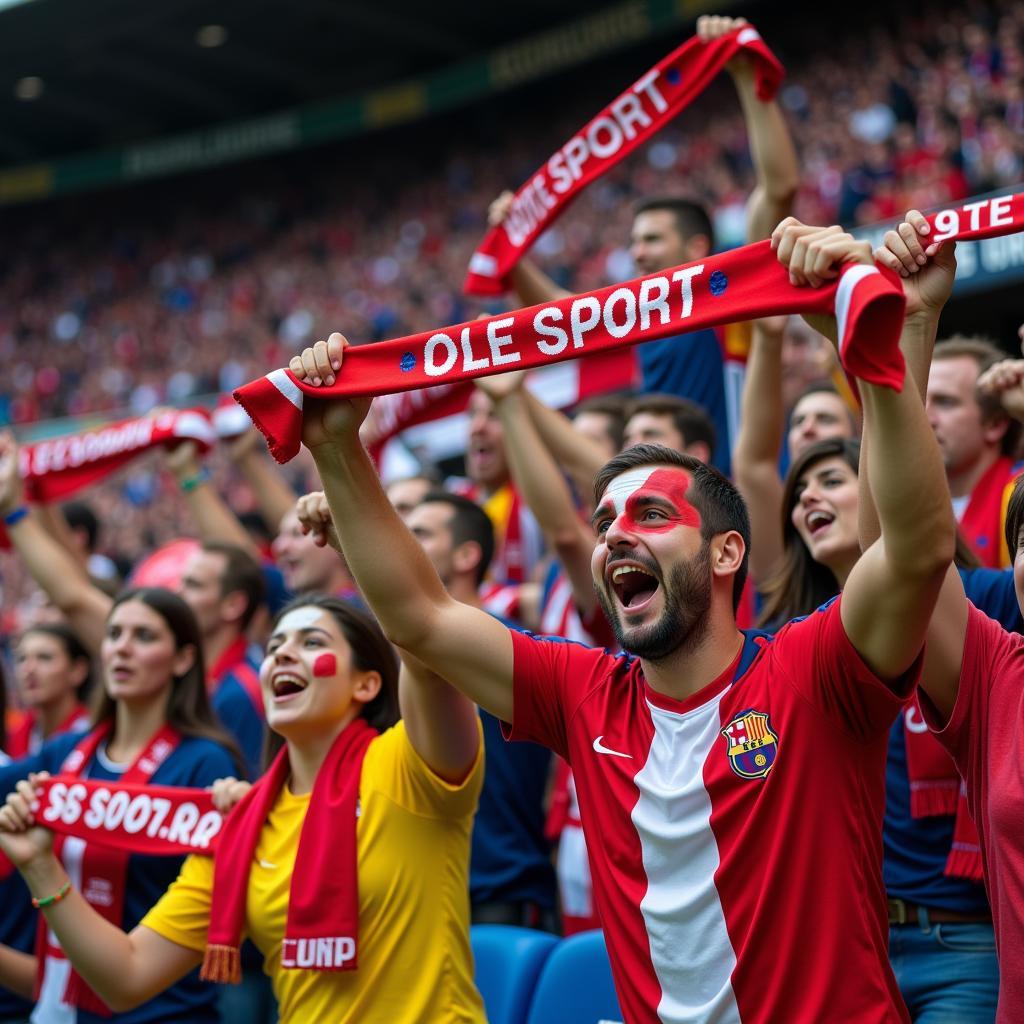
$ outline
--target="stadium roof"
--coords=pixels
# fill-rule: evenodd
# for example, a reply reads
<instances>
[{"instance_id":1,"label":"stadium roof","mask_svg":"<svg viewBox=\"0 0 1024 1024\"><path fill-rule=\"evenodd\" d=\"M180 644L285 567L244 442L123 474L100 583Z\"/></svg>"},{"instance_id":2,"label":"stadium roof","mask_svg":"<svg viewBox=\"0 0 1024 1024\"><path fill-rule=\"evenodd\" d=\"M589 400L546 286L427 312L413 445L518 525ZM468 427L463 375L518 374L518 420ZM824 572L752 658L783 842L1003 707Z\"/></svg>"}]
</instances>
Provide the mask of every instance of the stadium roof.
<instances>
[{"instance_id":1,"label":"stadium roof","mask_svg":"<svg viewBox=\"0 0 1024 1024\"><path fill-rule=\"evenodd\" d=\"M406 0L75 0L0 0L0 165L26 164L80 151L122 145L247 118L428 73L595 11L593 0L520 0L508 5L485 4L477 0L443 0L430 4Z\"/></svg>"}]
</instances>

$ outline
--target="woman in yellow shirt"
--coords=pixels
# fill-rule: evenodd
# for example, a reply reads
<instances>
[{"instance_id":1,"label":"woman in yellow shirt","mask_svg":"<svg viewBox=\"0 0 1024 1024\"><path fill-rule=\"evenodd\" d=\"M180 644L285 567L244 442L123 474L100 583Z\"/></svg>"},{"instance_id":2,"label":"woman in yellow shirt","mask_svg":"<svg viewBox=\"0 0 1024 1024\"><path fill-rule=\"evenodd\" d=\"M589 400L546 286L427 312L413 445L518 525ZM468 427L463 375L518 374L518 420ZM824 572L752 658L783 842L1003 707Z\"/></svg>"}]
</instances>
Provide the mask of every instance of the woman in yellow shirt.
<instances>
[{"instance_id":1,"label":"woman in yellow shirt","mask_svg":"<svg viewBox=\"0 0 1024 1024\"><path fill-rule=\"evenodd\" d=\"M76 893L46 907L45 916L76 969L114 1010L125 1010L155 995L203 961L205 976L224 981L237 978L237 944L248 936L262 953L279 1003L282 1024L317 1021L401 1024L486 1021L474 984L468 934L468 864L471 824L482 779L483 756L476 707L443 681L419 668L403 667L401 686L393 651L374 622L335 598L309 598L293 603L276 619L260 674L268 723L287 749L228 817L215 857L191 856L171 889L129 935L104 920ZM38 898L58 892L68 879L50 852L50 833L32 823L32 787L25 781L0 813L0 841ZM404 720L396 724L399 700Z\"/></svg>"}]
</instances>

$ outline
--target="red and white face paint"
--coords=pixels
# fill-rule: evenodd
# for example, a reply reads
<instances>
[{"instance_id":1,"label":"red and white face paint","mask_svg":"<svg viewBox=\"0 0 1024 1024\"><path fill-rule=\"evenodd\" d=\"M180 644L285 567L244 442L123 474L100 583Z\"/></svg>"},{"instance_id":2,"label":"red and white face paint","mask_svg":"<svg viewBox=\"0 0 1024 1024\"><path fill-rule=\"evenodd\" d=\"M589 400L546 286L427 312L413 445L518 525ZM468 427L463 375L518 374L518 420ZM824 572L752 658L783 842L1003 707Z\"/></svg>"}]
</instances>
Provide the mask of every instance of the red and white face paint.
<instances>
[{"instance_id":1,"label":"red and white face paint","mask_svg":"<svg viewBox=\"0 0 1024 1024\"><path fill-rule=\"evenodd\" d=\"M606 528L621 518L623 528L630 531L653 532L664 532L680 526L699 528L701 524L700 513L686 498L692 476L683 469L672 467L643 467L622 474L611 481L593 517L595 523Z\"/></svg>"},{"instance_id":2,"label":"red and white face paint","mask_svg":"<svg viewBox=\"0 0 1024 1024\"><path fill-rule=\"evenodd\" d=\"M337 672L337 658L335 654L331 652L323 652L317 656L312 665L312 673L315 678L333 677Z\"/></svg>"}]
</instances>

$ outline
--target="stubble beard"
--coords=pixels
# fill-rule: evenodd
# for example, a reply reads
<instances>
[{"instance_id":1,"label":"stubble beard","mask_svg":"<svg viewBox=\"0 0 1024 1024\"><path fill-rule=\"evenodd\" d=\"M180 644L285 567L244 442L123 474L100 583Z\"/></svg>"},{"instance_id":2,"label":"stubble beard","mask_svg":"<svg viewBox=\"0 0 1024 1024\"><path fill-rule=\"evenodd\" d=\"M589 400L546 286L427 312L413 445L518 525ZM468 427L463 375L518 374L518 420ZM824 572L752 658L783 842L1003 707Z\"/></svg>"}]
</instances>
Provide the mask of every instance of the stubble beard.
<instances>
[{"instance_id":1,"label":"stubble beard","mask_svg":"<svg viewBox=\"0 0 1024 1024\"><path fill-rule=\"evenodd\" d=\"M650 626L631 628L622 623L618 606L602 587L597 590L599 601L621 649L648 661L657 661L677 652L685 653L694 650L704 638L709 626L711 598L711 577L708 541L704 541L700 549L692 558L675 566L661 585L664 593L664 609L658 620Z\"/></svg>"}]
</instances>

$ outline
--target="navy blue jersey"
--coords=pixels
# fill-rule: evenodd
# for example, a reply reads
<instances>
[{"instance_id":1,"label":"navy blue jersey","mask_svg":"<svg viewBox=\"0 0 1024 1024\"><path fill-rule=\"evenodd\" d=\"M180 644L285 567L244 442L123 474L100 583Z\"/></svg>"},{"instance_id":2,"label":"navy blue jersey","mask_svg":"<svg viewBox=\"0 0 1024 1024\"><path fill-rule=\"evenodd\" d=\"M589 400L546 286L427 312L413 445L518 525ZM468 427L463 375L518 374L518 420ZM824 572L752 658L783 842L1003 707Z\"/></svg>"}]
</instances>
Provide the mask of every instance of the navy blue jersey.
<instances>
[{"instance_id":1,"label":"navy blue jersey","mask_svg":"<svg viewBox=\"0 0 1024 1024\"><path fill-rule=\"evenodd\" d=\"M481 709L479 713L483 730L485 753L485 774L472 834L470 872L471 904L491 902L531 902L546 908L554 908L556 903L556 883L550 846L544 834L546 814L544 805L551 766L551 752L546 748L532 742L506 742L498 719ZM494 616L511 629L519 628L508 620Z\"/></svg>"},{"instance_id":2,"label":"navy blue jersey","mask_svg":"<svg viewBox=\"0 0 1024 1024\"><path fill-rule=\"evenodd\" d=\"M903 717L899 717L890 731L886 779L886 809L884 823L884 876L888 895L926 906L966 913L983 913L989 909L982 884L944 875L945 865L952 846L955 818L951 816L912 818ZM1014 589L1012 570L978 569L960 571L968 599L1009 631L1021 631L1023 624Z\"/></svg>"},{"instance_id":3,"label":"navy blue jersey","mask_svg":"<svg viewBox=\"0 0 1024 1024\"><path fill-rule=\"evenodd\" d=\"M730 444L722 345L716 332L712 328L694 332L644 343L637 347L641 376L641 391L646 392L663 392L691 400L702 406L714 423L717 439L712 464L728 476L730 472Z\"/></svg>"},{"instance_id":4,"label":"navy blue jersey","mask_svg":"<svg viewBox=\"0 0 1024 1024\"><path fill-rule=\"evenodd\" d=\"M192 1024L215 1024L219 1019L216 987L199 981L197 969L162 993L132 1011L117 1015L118 1024L143 1024L187 1020ZM205 788L218 778L235 774L237 770L231 756L222 746L210 740L186 737L152 776L151 783L159 785ZM131 854L128 862L121 927L128 933L136 926L177 877L184 857L163 857ZM80 740L80 735L61 735L45 744L37 754L0 768L0 792L7 793L30 772L47 771L56 775L67 755ZM81 774L88 779L115 781L122 775L103 761L102 748ZM80 1010L77 1015L78 1024L102 1024L109 1019Z\"/></svg>"},{"instance_id":5,"label":"navy blue jersey","mask_svg":"<svg viewBox=\"0 0 1024 1024\"><path fill-rule=\"evenodd\" d=\"M243 663L225 672L218 681L211 700L211 706L221 724L234 738L240 749L245 763L246 777L251 780L258 778L261 773L262 752L267 728L262 706L257 706L250 691L254 684L258 688L258 666L247 657ZM243 681L240 675L243 671L251 676L248 681Z\"/></svg>"}]
</instances>

